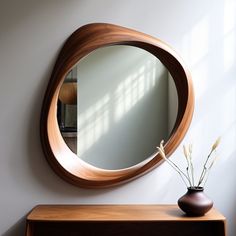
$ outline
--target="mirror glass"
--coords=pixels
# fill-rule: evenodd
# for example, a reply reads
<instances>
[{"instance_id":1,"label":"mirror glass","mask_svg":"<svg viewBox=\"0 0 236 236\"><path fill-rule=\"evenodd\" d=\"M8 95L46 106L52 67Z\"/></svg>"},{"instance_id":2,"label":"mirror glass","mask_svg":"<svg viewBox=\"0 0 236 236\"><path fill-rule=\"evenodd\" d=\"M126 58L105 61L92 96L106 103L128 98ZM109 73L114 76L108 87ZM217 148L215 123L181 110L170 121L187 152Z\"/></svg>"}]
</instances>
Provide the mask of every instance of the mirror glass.
<instances>
[{"instance_id":1,"label":"mirror glass","mask_svg":"<svg viewBox=\"0 0 236 236\"><path fill-rule=\"evenodd\" d=\"M167 142L175 123L178 110L178 98L176 88L173 80L168 71L160 61L150 53L142 49L133 46L119 45L114 45L97 49L89 54L77 63L67 75L60 89L57 110L57 118L62 137L70 149L86 162L100 168L115 170L130 167L139 163L151 156L156 151L156 147L163 138Z\"/></svg>"}]
</instances>

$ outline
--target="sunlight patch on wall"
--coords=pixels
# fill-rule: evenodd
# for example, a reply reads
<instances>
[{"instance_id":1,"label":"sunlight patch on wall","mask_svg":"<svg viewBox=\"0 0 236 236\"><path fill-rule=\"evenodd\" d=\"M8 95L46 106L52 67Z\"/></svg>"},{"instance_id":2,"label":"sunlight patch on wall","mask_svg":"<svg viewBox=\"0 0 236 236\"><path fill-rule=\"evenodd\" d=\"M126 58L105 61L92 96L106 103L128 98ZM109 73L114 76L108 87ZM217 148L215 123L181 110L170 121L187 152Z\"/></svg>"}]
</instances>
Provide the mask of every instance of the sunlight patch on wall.
<instances>
[{"instance_id":1,"label":"sunlight patch on wall","mask_svg":"<svg viewBox=\"0 0 236 236\"><path fill-rule=\"evenodd\" d=\"M236 58L236 32L234 31L225 36L224 41L224 70L227 71L235 64Z\"/></svg>"},{"instance_id":2,"label":"sunlight patch on wall","mask_svg":"<svg viewBox=\"0 0 236 236\"><path fill-rule=\"evenodd\" d=\"M190 32L186 34L183 38L183 43L184 53L187 57L187 61L189 62L191 66L195 65L202 60L202 58L208 54L209 42L209 21L208 17L205 17L194 26Z\"/></svg>"},{"instance_id":3,"label":"sunlight patch on wall","mask_svg":"<svg viewBox=\"0 0 236 236\"><path fill-rule=\"evenodd\" d=\"M236 1L234 0L225 0L224 3L224 34L226 34L232 31L236 25L236 13L235 15L236 9Z\"/></svg>"},{"instance_id":4,"label":"sunlight patch on wall","mask_svg":"<svg viewBox=\"0 0 236 236\"><path fill-rule=\"evenodd\" d=\"M227 146L229 148L224 148L224 152L221 157L222 161L227 161L235 153L236 133L236 115L235 111L236 107L236 85L234 82L234 85L229 86L230 88L225 92L223 97L220 102L219 107L219 111L218 116L219 114L221 123L218 123L220 131L221 129L222 131L222 142L221 147Z\"/></svg>"},{"instance_id":5,"label":"sunlight patch on wall","mask_svg":"<svg viewBox=\"0 0 236 236\"><path fill-rule=\"evenodd\" d=\"M233 125L236 121L236 115L235 111L236 107L236 86L234 86L227 90L226 91L228 92L225 92L223 97L220 101L219 108L219 114L217 115L221 116L219 119L223 121L219 124L218 125L222 127L224 130L228 128L229 126ZM236 140L236 139L234 139L234 143ZM223 126L225 125L226 127Z\"/></svg>"},{"instance_id":6,"label":"sunlight patch on wall","mask_svg":"<svg viewBox=\"0 0 236 236\"><path fill-rule=\"evenodd\" d=\"M235 31L236 23L236 13L235 15L236 9L236 1L232 0L227 0L225 1L224 10L224 70L227 71L233 66L236 60L236 29Z\"/></svg>"},{"instance_id":7,"label":"sunlight patch on wall","mask_svg":"<svg viewBox=\"0 0 236 236\"><path fill-rule=\"evenodd\" d=\"M223 95L220 99L216 98L210 102L206 110L201 113L197 111L199 118L199 122L195 123L191 130L191 138L197 142L197 146L201 147L201 149L197 149L195 155L196 153L199 158L202 154L202 150L208 150L210 146L218 136L221 136L221 143L219 147L219 152L221 148L228 146L228 148L224 148L224 153L220 154L220 158L227 160L235 152L236 134L236 121L235 117L236 113L235 114L236 102L236 84L234 83L224 88ZM207 134L208 139L204 140L201 136L201 130L203 134ZM198 135L200 130L200 136Z\"/></svg>"},{"instance_id":8,"label":"sunlight patch on wall","mask_svg":"<svg viewBox=\"0 0 236 236\"><path fill-rule=\"evenodd\" d=\"M201 63L204 58L208 55L209 51L209 17L205 17L195 25L190 32L187 33L183 38L182 46L183 50L183 55L184 53L187 62L191 69L191 71L194 76L197 80L197 83L194 84L194 88L195 86L197 91L196 96L197 99L205 92L207 85L206 83L208 74L206 65L202 65Z\"/></svg>"},{"instance_id":9,"label":"sunlight patch on wall","mask_svg":"<svg viewBox=\"0 0 236 236\"><path fill-rule=\"evenodd\" d=\"M234 159L235 157L235 155L232 155L235 153L236 133L236 121L230 125L232 126L227 127L229 128L223 133L222 143L221 145L222 147L226 146L230 148L224 148L224 152L220 158L222 159L222 162L225 162L229 160L229 158L233 156Z\"/></svg>"},{"instance_id":10,"label":"sunlight patch on wall","mask_svg":"<svg viewBox=\"0 0 236 236\"><path fill-rule=\"evenodd\" d=\"M204 61L201 63L200 63L195 67L191 70L191 72L195 79L194 88L195 96L197 100L201 98L204 93L206 92L209 80L208 64Z\"/></svg>"},{"instance_id":11,"label":"sunlight patch on wall","mask_svg":"<svg viewBox=\"0 0 236 236\"><path fill-rule=\"evenodd\" d=\"M236 28L235 30L236 24L236 1L232 0L225 0L224 5L224 71L226 71L230 70L233 65L235 64L236 60Z\"/></svg>"}]
</instances>

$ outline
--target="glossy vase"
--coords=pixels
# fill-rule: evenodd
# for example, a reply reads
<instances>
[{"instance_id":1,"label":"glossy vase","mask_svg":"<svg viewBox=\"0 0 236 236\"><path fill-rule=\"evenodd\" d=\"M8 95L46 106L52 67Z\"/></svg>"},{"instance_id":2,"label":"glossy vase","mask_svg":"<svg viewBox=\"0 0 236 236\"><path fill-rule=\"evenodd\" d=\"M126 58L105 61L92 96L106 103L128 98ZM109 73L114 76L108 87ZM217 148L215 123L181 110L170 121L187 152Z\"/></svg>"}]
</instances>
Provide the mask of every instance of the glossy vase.
<instances>
[{"instance_id":1,"label":"glossy vase","mask_svg":"<svg viewBox=\"0 0 236 236\"><path fill-rule=\"evenodd\" d=\"M178 204L181 210L183 210L187 215L192 216L202 216L206 213L211 209L213 205L213 201L206 196L204 192L204 188L200 187L189 187L187 192L178 200Z\"/></svg>"}]
</instances>

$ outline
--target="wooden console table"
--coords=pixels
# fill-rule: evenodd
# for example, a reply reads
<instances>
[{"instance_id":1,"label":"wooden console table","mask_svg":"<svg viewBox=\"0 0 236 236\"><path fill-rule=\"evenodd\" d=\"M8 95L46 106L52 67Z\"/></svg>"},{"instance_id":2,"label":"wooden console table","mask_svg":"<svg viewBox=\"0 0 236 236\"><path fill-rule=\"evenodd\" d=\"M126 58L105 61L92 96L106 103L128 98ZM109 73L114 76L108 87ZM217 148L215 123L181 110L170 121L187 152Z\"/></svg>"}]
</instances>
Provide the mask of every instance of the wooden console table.
<instances>
[{"instance_id":1,"label":"wooden console table","mask_svg":"<svg viewBox=\"0 0 236 236\"><path fill-rule=\"evenodd\" d=\"M213 209L204 216L200 217L186 217L176 205L38 205L27 215L26 232L26 236L47 236L51 235L64 236L107 236L105 235L114 236L180 236L225 236L225 217L220 214L216 209Z\"/></svg>"}]
</instances>

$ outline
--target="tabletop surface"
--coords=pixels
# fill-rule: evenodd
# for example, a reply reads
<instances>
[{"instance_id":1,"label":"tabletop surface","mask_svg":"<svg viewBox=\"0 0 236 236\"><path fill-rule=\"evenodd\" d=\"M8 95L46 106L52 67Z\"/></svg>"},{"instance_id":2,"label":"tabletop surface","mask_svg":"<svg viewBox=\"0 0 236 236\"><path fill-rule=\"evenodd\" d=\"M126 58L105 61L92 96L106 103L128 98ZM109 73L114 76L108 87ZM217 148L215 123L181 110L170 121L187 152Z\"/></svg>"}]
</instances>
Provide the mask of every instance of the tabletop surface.
<instances>
[{"instance_id":1,"label":"tabletop surface","mask_svg":"<svg viewBox=\"0 0 236 236\"><path fill-rule=\"evenodd\" d=\"M187 216L179 209L177 205L38 205L28 214L27 219L29 221L225 221L225 217L213 207L206 215L199 217L191 217Z\"/></svg>"}]
</instances>

